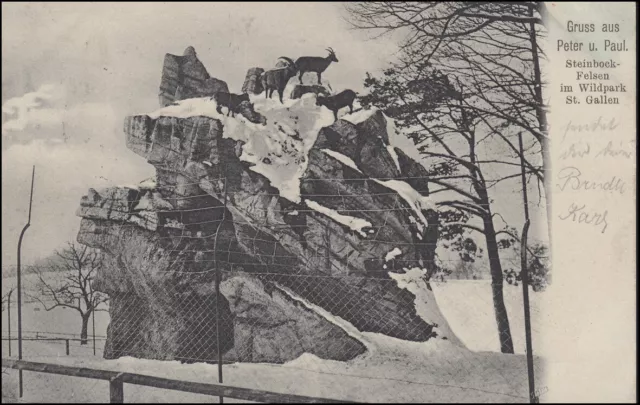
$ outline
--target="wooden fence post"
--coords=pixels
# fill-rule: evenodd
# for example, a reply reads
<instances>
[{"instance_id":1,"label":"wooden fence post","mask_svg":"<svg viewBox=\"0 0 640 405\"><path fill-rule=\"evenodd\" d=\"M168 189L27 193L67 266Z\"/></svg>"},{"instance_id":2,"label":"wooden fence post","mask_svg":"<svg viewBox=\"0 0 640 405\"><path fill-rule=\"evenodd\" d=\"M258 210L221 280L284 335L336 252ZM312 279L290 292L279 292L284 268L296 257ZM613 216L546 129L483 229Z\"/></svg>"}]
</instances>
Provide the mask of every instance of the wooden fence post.
<instances>
[{"instance_id":1,"label":"wooden fence post","mask_svg":"<svg viewBox=\"0 0 640 405\"><path fill-rule=\"evenodd\" d=\"M123 403L124 399L123 385L122 378L123 373L121 373L110 379L110 403Z\"/></svg>"}]
</instances>

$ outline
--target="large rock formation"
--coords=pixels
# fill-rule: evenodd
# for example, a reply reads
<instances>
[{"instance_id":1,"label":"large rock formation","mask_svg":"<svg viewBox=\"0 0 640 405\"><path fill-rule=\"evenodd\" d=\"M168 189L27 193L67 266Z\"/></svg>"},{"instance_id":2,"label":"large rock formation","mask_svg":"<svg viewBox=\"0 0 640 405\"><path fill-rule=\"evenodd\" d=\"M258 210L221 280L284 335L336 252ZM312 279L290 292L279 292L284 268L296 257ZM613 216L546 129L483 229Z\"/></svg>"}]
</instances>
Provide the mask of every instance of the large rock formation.
<instances>
[{"instance_id":1,"label":"large rock formation","mask_svg":"<svg viewBox=\"0 0 640 405\"><path fill-rule=\"evenodd\" d=\"M229 90L227 85L224 81L211 77L202 63L198 58L195 49L190 46L185 49L183 56L167 54L165 56L160 87L160 92L159 96L161 106L166 106L176 101L197 97L209 97L220 91L228 92Z\"/></svg>"},{"instance_id":2,"label":"large rock formation","mask_svg":"<svg viewBox=\"0 0 640 405\"><path fill-rule=\"evenodd\" d=\"M416 310L415 296L388 275L418 266L432 272L437 229L437 213L425 203L428 190L423 167L389 144L386 119L381 112L366 112L350 122L342 119L314 134L301 115L318 116L330 114L303 97L295 107L286 107L273 100L262 101L278 109L263 128L211 113L174 114L166 108L162 114L127 116L124 127L128 147L156 167L156 183L134 188L117 187L98 191L92 189L82 200L78 213L82 218L78 241L101 249L106 261L95 281L95 288L110 295L111 301L106 358L129 356L190 361L215 361L218 345L228 361L285 362L307 352L326 359L347 360L363 353L366 347L329 318L342 319L364 332L375 332L405 340L420 341L451 335L446 325L420 316ZM298 199L282 195L283 186L267 170L289 153L296 158L281 164L287 170L301 169ZM274 149L257 162L236 135L241 133L251 144L260 141ZM220 298L216 300L216 274L220 279ZM422 177L421 181L402 182L402 178ZM438 311L432 294L427 305Z\"/></svg>"}]
</instances>

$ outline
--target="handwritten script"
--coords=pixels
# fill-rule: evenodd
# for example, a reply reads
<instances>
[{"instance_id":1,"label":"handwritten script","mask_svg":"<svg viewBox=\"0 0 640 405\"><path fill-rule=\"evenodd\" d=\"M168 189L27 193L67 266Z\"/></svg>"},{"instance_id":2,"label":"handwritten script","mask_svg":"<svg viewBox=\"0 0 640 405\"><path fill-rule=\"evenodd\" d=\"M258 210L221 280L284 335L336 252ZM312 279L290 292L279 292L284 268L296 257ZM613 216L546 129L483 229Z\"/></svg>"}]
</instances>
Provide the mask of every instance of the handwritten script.
<instances>
[{"instance_id":1,"label":"handwritten script","mask_svg":"<svg viewBox=\"0 0 640 405\"><path fill-rule=\"evenodd\" d=\"M636 140L632 139L633 140L615 142L610 141L603 147L593 150L590 142L584 141L573 142L563 149L559 156L561 160L577 159L582 158L591 157L598 159L604 159L608 158L615 159L632 159L634 155L633 150L636 144Z\"/></svg>"},{"instance_id":2,"label":"handwritten script","mask_svg":"<svg viewBox=\"0 0 640 405\"><path fill-rule=\"evenodd\" d=\"M571 121L568 122L565 128L563 137L561 142L564 142L568 134L573 133L578 133L582 134L587 133L592 133L606 131L613 131L618 127L619 123L617 122L615 117L608 119L606 119L601 116L600 115L597 119L589 123L584 123L582 124Z\"/></svg>"},{"instance_id":3,"label":"handwritten script","mask_svg":"<svg viewBox=\"0 0 640 405\"><path fill-rule=\"evenodd\" d=\"M556 171L554 190L561 193L570 193L571 196L564 207L560 207L555 217L562 221L578 224L597 230L601 234L605 233L614 219L615 210L612 209L621 200L615 200L633 193L633 184L629 185L629 180L625 173L615 170L619 167L624 167L635 158L636 139L621 139L616 136L616 130L622 123L618 117L606 118L601 116L589 122L572 120L561 126L563 133L557 158L566 164Z\"/></svg>"},{"instance_id":4,"label":"handwritten script","mask_svg":"<svg viewBox=\"0 0 640 405\"><path fill-rule=\"evenodd\" d=\"M577 167L569 166L561 169L558 174L560 182L557 184L561 191L564 191L570 189L578 191L581 190L589 190L625 194L625 182L621 179L614 175L605 181L595 181L584 178L581 172Z\"/></svg>"},{"instance_id":5,"label":"handwritten script","mask_svg":"<svg viewBox=\"0 0 640 405\"><path fill-rule=\"evenodd\" d=\"M581 224L588 224L597 227L601 226L601 233L605 233L608 225L607 218L608 211L606 210L600 212L587 210L585 204L579 205L573 202L566 211L558 216L560 220L573 222Z\"/></svg>"}]
</instances>

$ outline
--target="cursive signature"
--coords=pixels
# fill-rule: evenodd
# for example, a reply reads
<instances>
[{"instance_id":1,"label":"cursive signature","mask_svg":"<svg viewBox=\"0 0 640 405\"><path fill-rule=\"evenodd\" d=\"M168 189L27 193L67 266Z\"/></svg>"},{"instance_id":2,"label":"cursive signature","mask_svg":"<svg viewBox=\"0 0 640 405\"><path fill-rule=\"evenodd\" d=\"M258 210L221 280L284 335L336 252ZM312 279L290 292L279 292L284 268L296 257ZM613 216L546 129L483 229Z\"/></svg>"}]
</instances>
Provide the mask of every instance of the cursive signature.
<instances>
[{"instance_id":1,"label":"cursive signature","mask_svg":"<svg viewBox=\"0 0 640 405\"><path fill-rule=\"evenodd\" d=\"M616 129L620 123L617 123L615 117L612 118L606 123L604 118L601 116L592 122L587 124L575 124L571 121L567 124L562 140L563 143L567 135L567 134L577 132L595 132L600 130L604 131Z\"/></svg>"},{"instance_id":2,"label":"cursive signature","mask_svg":"<svg viewBox=\"0 0 640 405\"><path fill-rule=\"evenodd\" d=\"M608 181L600 182L592 181L583 179L581 171L577 168L572 166L568 166L561 169L558 173L558 177L560 181L557 185L560 189L560 191L565 191L565 189L578 190L600 190L615 193L625 194L625 182L616 176L612 176Z\"/></svg>"},{"instance_id":3,"label":"cursive signature","mask_svg":"<svg viewBox=\"0 0 640 405\"><path fill-rule=\"evenodd\" d=\"M569 207L566 213L559 215L559 219L564 221L568 220L582 224L590 224L594 226L598 226L603 225L600 233L605 233L608 225L607 218L608 211L606 209L603 213L595 212L588 213L585 209L586 205L579 205L573 202Z\"/></svg>"}]
</instances>

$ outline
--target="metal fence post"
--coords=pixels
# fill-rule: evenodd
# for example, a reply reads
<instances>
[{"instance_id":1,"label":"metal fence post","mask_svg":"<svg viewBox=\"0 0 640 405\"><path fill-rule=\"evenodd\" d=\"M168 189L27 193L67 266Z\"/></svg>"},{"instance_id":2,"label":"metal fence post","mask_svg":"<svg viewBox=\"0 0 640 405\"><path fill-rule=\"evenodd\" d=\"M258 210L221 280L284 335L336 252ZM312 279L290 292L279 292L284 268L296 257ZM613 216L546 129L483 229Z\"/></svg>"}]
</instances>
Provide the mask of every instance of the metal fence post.
<instances>
[{"instance_id":1,"label":"metal fence post","mask_svg":"<svg viewBox=\"0 0 640 405\"><path fill-rule=\"evenodd\" d=\"M522 233L521 242L521 279L523 291L523 298L526 345L526 352L529 388L530 403L539 403L538 398L536 394L533 363L533 355L531 330L529 298L528 283L527 253L527 239L530 223L528 207L527 186L526 181L524 159L524 151L522 137L522 132L518 133L521 164L521 173L523 189L523 193L525 220Z\"/></svg>"},{"instance_id":2,"label":"metal fence post","mask_svg":"<svg viewBox=\"0 0 640 405\"><path fill-rule=\"evenodd\" d=\"M330 239L331 235L331 225L328 220L327 225L325 230L326 246L326 256L325 260L326 269L327 270L330 276L332 271L331 264L331 243Z\"/></svg>"},{"instance_id":3,"label":"metal fence post","mask_svg":"<svg viewBox=\"0 0 640 405\"><path fill-rule=\"evenodd\" d=\"M93 338L93 354L95 357L96 353L96 346L95 327L95 307L94 310L92 312L92 320Z\"/></svg>"},{"instance_id":4,"label":"metal fence post","mask_svg":"<svg viewBox=\"0 0 640 405\"><path fill-rule=\"evenodd\" d=\"M110 379L109 390L110 388L110 403L123 403L124 399L123 384L122 378L123 373L121 373Z\"/></svg>"},{"instance_id":5,"label":"metal fence post","mask_svg":"<svg viewBox=\"0 0 640 405\"><path fill-rule=\"evenodd\" d=\"M227 191L226 164L225 166L223 213L222 219L219 222L216 230L216 234L214 238L214 246L213 248L215 272L216 302L216 336L217 346L218 368L218 377L219 383L223 383L222 359L222 355L220 341L220 288L221 278L220 269L217 260L217 243L220 230L226 218L227 204ZM219 404L224 402L223 396L219 396Z\"/></svg>"}]
</instances>

